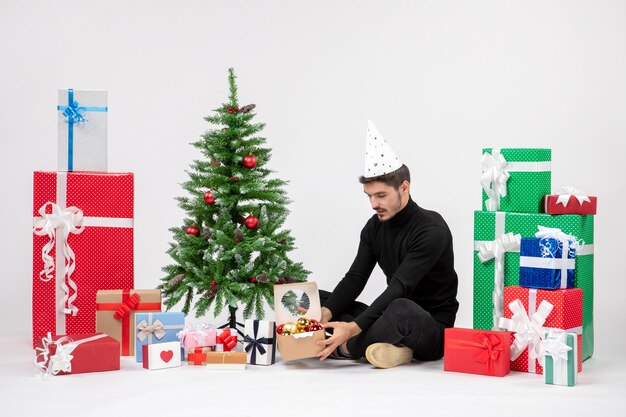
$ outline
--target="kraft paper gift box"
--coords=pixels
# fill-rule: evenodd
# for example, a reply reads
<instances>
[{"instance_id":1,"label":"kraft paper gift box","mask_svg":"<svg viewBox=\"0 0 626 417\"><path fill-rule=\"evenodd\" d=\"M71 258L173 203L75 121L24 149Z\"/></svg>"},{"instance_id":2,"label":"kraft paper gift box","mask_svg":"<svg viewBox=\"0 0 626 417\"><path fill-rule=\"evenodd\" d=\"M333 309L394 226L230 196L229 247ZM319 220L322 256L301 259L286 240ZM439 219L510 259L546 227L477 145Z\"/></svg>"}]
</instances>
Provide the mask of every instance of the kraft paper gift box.
<instances>
[{"instance_id":1,"label":"kraft paper gift box","mask_svg":"<svg viewBox=\"0 0 626 417\"><path fill-rule=\"evenodd\" d=\"M146 290L104 290L98 291L96 299L96 326L99 332L105 333L120 341L120 356L131 356L135 355L135 320L136 312L161 312L161 290L153 289Z\"/></svg>"},{"instance_id":2,"label":"kraft paper gift box","mask_svg":"<svg viewBox=\"0 0 626 417\"><path fill-rule=\"evenodd\" d=\"M551 187L551 149L493 148L485 148L481 159L482 169L481 184L483 189L482 194L483 210L490 211L518 212L523 213L540 213L543 196L550 193Z\"/></svg>"},{"instance_id":3,"label":"kraft paper gift box","mask_svg":"<svg viewBox=\"0 0 626 417\"><path fill-rule=\"evenodd\" d=\"M142 346L142 360L143 368L152 370L172 368L181 366L181 353L180 344L177 340L176 342L169 342L153 344L147 344Z\"/></svg>"},{"instance_id":4,"label":"kraft paper gift box","mask_svg":"<svg viewBox=\"0 0 626 417\"><path fill-rule=\"evenodd\" d=\"M215 351L215 346L206 346L204 347L197 347L193 348L185 349L185 359L189 366L201 366L207 364L207 353Z\"/></svg>"},{"instance_id":5,"label":"kraft paper gift box","mask_svg":"<svg viewBox=\"0 0 626 417\"><path fill-rule=\"evenodd\" d=\"M539 225L552 228L560 228L564 233L575 236L584 243L577 253L574 274L574 287L584 290L583 311L583 359L592 357L594 341L593 310L594 287L593 283L594 247L594 216L514 213L474 211L474 264L473 307L473 328L490 330L495 327L504 310L503 295L503 287L519 285L519 277L520 261L519 248L515 248L510 233L525 238L535 237ZM496 246L503 249L502 255L497 259L493 257ZM487 256L483 263L480 256L481 251ZM494 305L493 299L498 302Z\"/></svg>"},{"instance_id":6,"label":"kraft paper gift box","mask_svg":"<svg viewBox=\"0 0 626 417\"><path fill-rule=\"evenodd\" d=\"M544 290L527 288L516 286L505 287L504 296L505 307L504 318L499 321L499 326L514 332L511 353L511 370L541 374L543 373L543 368L540 362L541 358L541 342L546 331L558 329L565 332L577 334L579 347L583 342L581 333L583 293L581 289ZM578 372L582 372L582 353L580 349L577 354L577 366Z\"/></svg>"},{"instance_id":7,"label":"kraft paper gift box","mask_svg":"<svg viewBox=\"0 0 626 417\"><path fill-rule=\"evenodd\" d=\"M238 331L234 328L226 328L222 329L217 329L216 334L215 351L219 352L223 352L236 351L238 342Z\"/></svg>"},{"instance_id":8,"label":"kraft paper gift box","mask_svg":"<svg viewBox=\"0 0 626 417\"><path fill-rule=\"evenodd\" d=\"M240 351L219 352L215 351L208 351L204 354L205 356L203 367L206 369L223 370L245 370L247 357L246 352Z\"/></svg>"},{"instance_id":9,"label":"kraft paper gift box","mask_svg":"<svg viewBox=\"0 0 626 417\"><path fill-rule=\"evenodd\" d=\"M511 333L482 330L457 328L445 328L444 333L444 371L448 371L493 376L504 376L510 373L510 355Z\"/></svg>"},{"instance_id":10,"label":"kraft paper gift box","mask_svg":"<svg viewBox=\"0 0 626 417\"><path fill-rule=\"evenodd\" d=\"M570 187L563 187L555 195L547 195L544 197L543 208L545 213L554 214L570 214L591 215L595 215L597 211L597 197L586 195L583 191Z\"/></svg>"},{"instance_id":11,"label":"kraft paper gift box","mask_svg":"<svg viewBox=\"0 0 626 417\"><path fill-rule=\"evenodd\" d=\"M544 383L553 385L574 386L578 381L577 363L578 351L578 336L573 333L551 331L545 333L542 345L544 356Z\"/></svg>"},{"instance_id":12,"label":"kraft paper gift box","mask_svg":"<svg viewBox=\"0 0 626 417\"><path fill-rule=\"evenodd\" d=\"M306 282L302 283L282 284L274 285L275 318L277 326L283 325L289 322L294 323L303 315L309 319L314 319L319 321L321 318L321 308L317 284L314 282ZM315 357L323 348L316 343L325 339L325 330L315 331L288 335L282 334L276 336L277 346L282 358L286 361ZM298 300L308 299L310 301L306 305L298 306L297 310L293 309L291 303L283 303L283 297L290 300L294 298Z\"/></svg>"},{"instance_id":13,"label":"kraft paper gift box","mask_svg":"<svg viewBox=\"0 0 626 417\"><path fill-rule=\"evenodd\" d=\"M58 171L107 171L107 90L82 90L66 89L59 91L57 111L58 115Z\"/></svg>"},{"instance_id":14,"label":"kraft paper gift box","mask_svg":"<svg viewBox=\"0 0 626 417\"><path fill-rule=\"evenodd\" d=\"M137 362L143 362L143 344L149 344L179 341L177 333L184 328L185 315L181 312L158 312L156 313L135 313L134 329L135 335L135 349Z\"/></svg>"},{"instance_id":15,"label":"kraft paper gift box","mask_svg":"<svg viewBox=\"0 0 626 417\"><path fill-rule=\"evenodd\" d=\"M244 340L244 349L247 354L247 363L253 365L270 365L275 363L276 339L276 326L274 321L262 320L256 320L248 319L245 321Z\"/></svg>"},{"instance_id":16,"label":"kraft paper gift box","mask_svg":"<svg viewBox=\"0 0 626 417\"><path fill-rule=\"evenodd\" d=\"M555 289L574 288L574 275L576 256L576 249L575 242L566 240L562 241L554 238L522 238L520 248L520 271L519 282L520 286L531 288L556 290Z\"/></svg>"},{"instance_id":17,"label":"kraft paper gift box","mask_svg":"<svg viewBox=\"0 0 626 417\"><path fill-rule=\"evenodd\" d=\"M104 333L93 333L69 335L62 335L52 336L50 333L46 336L38 338L36 346L36 366L49 375L60 375L119 370L120 368L119 342Z\"/></svg>"},{"instance_id":18,"label":"kraft paper gift box","mask_svg":"<svg viewBox=\"0 0 626 417\"><path fill-rule=\"evenodd\" d=\"M183 330L178 333L177 335L183 348L188 349L199 347L216 346L216 329L205 323L197 323L199 324L186 325Z\"/></svg>"},{"instance_id":19,"label":"kraft paper gift box","mask_svg":"<svg viewBox=\"0 0 626 417\"><path fill-rule=\"evenodd\" d=\"M33 192L33 286L32 301L33 347L36 339L50 332L55 334L95 333L95 302L96 292L101 289L130 288L134 287L133 264L133 173L34 172Z\"/></svg>"}]
</instances>

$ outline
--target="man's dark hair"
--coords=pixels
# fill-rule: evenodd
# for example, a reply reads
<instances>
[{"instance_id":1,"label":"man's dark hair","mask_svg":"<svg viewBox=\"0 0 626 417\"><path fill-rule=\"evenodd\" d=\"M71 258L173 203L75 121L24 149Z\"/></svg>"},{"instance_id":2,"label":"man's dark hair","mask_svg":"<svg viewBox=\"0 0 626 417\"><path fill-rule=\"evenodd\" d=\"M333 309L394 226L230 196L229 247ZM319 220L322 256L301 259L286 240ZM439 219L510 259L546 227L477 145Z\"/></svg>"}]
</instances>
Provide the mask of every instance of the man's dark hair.
<instances>
[{"instance_id":1,"label":"man's dark hair","mask_svg":"<svg viewBox=\"0 0 626 417\"><path fill-rule=\"evenodd\" d=\"M373 177L365 177L363 176L359 177L359 181L361 184L365 184L374 182L379 181L384 183L397 189L405 181L410 182L410 172L407 166L403 164L401 167L396 170L389 173Z\"/></svg>"}]
</instances>

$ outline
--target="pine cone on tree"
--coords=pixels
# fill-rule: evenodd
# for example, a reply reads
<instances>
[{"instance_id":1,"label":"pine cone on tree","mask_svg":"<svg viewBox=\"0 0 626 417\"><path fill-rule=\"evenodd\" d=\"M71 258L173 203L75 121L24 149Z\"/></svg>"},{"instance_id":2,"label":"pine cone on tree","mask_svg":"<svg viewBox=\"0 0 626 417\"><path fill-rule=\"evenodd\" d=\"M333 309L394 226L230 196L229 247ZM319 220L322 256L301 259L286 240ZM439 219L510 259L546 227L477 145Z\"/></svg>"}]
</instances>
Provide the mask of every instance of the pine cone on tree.
<instances>
[{"instance_id":1,"label":"pine cone on tree","mask_svg":"<svg viewBox=\"0 0 626 417\"><path fill-rule=\"evenodd\" d=\"M211 298L215 296L218 292L219 290L219 286L215 285L217 286L212 287L204 293L203 297L207 298Z\"/></svg>"},{"instance_id":2,"label":"pine cone on tree","mask_svg":"<svg viewBox=\"0 0 626 417\"><path fill-rule=\"evenodd\" d=\"M236 228L234 232L234 239L235 243L239 243L243 240L244 236L242 231L238 228Z\"/></svg>"},{"instance_id":3,"label":"pine cone on tree","mask_svg":"<svg viewBox=\"0 0 626 417\"><path fill-rule=\"evenodd\" d=\"M170 280L168 281L168 285L171 289L172 288L180 284L184 279L185 278L185 274L180 274L178 275L177 275Z\"/></svg>"},{"instance_id":4,"label":"pine cone on tree","mask_svg":"<svg viewBox=\"0 0 626 417\"><path fill-rule=\"evenodd\" d=\"M211 231L209 227L205 226L203 229L203 236L205 240L209 240L210 239L212 235Z\"/></svg>"},{"instance_id":5,"label":"pine cone on tree","mask_svg":"<svg viewBox=\"0 0 626 417\"><path fill-rule=\"evenodd\" d=\"M285 282L288 283L293 283L297 281L297 279L295 277L291 276L285 276L284 279Z\"/></svg>"},{"instance_id":6,"label":"pine cone on tree","mask_svg":"<svg viewBox=\"0 0 626 417\"><path fill-rule=\"evenodd\" d=\"M256 278L257 282L260 283L268 283L270 280L268 276L264 274L259 274Z\"/></svg>"},{"instance_id":7,"label":"pine cone on tree","mask_svg":"<svg viewBox=\"0 0 626 417\"><path fill-rule=\"evenodd\" d=\"M257 106L254 104L248 104L250 105L246 105L240 108L240 112L245 113L247 113L254 109Z\"/></svg>"}]
</instances>

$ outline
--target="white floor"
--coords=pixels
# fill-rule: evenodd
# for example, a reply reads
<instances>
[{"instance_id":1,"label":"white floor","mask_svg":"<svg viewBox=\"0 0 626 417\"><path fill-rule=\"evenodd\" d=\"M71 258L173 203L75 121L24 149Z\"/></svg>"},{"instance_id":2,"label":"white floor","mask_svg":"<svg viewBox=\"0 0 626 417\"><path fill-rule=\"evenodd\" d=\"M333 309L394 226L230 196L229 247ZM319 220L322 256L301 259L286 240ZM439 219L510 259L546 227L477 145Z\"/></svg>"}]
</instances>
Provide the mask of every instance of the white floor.
<instances>
[{"instance_id":1,"label":"white floor","mask_svg":"<svg viewBox=\"0 0 626 417\"><path fill-rule=\"evenodd\" d=\"M489 377L443 372L443 361L412 364L388 370L373 369L368 363L347 361L328 361L321 363L314 359L290 363L279 362L270 367L250 366L244 371L214 371L191 366L159 371L146 371L131 358L123 358L121 371L43 378L35 375L32 365L33 356L28 335L5 335L0 337L0 389L2 416L78 415L83 416L162 416L171 415L228 417L233 416L361 416L431 416L435 415L490 416L626 416L626 368L622 357L594 357L584 363L584 370L576 387L545 386L540 376L515 372L504 378Z\"/></svg>"}]
</instances>

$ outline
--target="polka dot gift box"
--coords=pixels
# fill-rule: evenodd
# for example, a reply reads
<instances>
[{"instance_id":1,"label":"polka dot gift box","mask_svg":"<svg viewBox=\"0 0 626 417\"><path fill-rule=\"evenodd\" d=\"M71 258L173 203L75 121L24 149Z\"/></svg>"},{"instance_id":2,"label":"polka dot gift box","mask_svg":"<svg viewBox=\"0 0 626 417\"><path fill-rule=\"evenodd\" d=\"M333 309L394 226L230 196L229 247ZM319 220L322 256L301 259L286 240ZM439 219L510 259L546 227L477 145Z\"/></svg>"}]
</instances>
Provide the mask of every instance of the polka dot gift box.
<instances>
[{"instance_id":1,"label":"polka dot gift box","mask_svg":"<svg viewBox=\"0 0 626 417\"><path fill-rule=\"evenodd\" d=\"M497 323L498 317L502 316L504 309L503 295L504 287L520 285L520 256L519 247L514 248L507 245L507 250L497 258L486 256L488 251L507 241L502 241L502 236L510 233L514 235L519 234L521 238L534 238L539 226L561 229L565 233L573 236L585 243L577 252L574 273L574 287L582 289L585 295L583 302L583 359L592 357L594 345L593 307L594 223L594 216L568 215L552 215L540 213L515 213L474 211L474 251L473 320L473 327L477 329L491 330ZM485 256L482 261L479 255L481 250ZM495 299L499 305L493 304Z\"/></svg>"},{"instance_id":2,"label":"polka dot gift box","mask_svg":"<svg viewBox=\"0 0 626 417\"><path fill-rule=\"evenodd\" d=\"M95 324L96 292L102 289L129 289L134 287L133 264L133 204L134 182L132 173L68 172L34 172L33 218L33 285L32 304L33 348L36 340L49 332L60 335L93 333L97 330Z\"/></svg>"},{"instance_id":3,"label":"polka dot gift box","mask_svg":"<svg viewBox=\"0 0 626 417\"><path fill-rule=\"evenodd\" d=\"M543 374L542 360L538 356L541 352L541 341L544 337L544 333L552 329L560 329L570 333L576 333L578 340L578 346L582 346L582 313L583 291L577 288L557 290L549 290L533 289L516 286L510 286L504 288L504 302L505 306L504 315L505 320L501 320L499 326L508 330L515 331L511 353L511 370ZM577 366L578 372L582 372L582 349L577 352ZM529 327L529 322L534 324Z\"/></svg>"},{"instance_id":4,"label":"polka dot gift box","mask_svg":"<svg viewBox=\"0 0 626 417\"><path fill-rule=\"evenodd\" d=\"M513 149L485 148L481 160L482 169L481 184L483 189L482 194L483 210L528 213L538 213L542 211L541 203L545 195L550 194L551 188L551 149Z\"/></svg>"}]
</instances>

